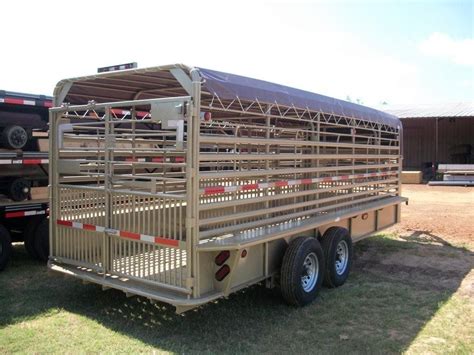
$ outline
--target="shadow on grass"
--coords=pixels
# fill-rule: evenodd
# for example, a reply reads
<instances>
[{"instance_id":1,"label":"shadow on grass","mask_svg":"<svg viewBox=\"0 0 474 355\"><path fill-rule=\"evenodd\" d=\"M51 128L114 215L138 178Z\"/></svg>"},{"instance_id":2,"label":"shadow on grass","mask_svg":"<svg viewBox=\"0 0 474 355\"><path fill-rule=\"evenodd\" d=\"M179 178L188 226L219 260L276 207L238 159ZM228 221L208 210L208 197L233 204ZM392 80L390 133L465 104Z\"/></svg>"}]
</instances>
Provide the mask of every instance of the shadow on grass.
<instances>
[{"instance_id":1,"label":"shadow on grass","mask_svg":"<svg viewBox=\"0 0 474 355\"><path fill-rule=\"evenodd\" d=\"M301 351L342 352L400 352L405 350L423 327L458 288L464 278L474 266L472 251L447 244L442 238L421 231L415 231L403 240L382 236L369 238L356 244L353 270L348 282L338 289L323 289L318 300L309 306L298 309L284 304L277 290L268 290L261 286L255 286L182 315L175 315L173 307L161 304L155 305L140 297L128 298L119 291L111 290L104 292L96 285L83 285L77 280L48 275L45 267L30 260L20 245L16 245L13 263L0 276L0 328L38 317L45 313L63 310L89 318L116 332L138 339L144 343L162 350L181 352L267 352L276 353Z\"/></svg>"}]
</instances>

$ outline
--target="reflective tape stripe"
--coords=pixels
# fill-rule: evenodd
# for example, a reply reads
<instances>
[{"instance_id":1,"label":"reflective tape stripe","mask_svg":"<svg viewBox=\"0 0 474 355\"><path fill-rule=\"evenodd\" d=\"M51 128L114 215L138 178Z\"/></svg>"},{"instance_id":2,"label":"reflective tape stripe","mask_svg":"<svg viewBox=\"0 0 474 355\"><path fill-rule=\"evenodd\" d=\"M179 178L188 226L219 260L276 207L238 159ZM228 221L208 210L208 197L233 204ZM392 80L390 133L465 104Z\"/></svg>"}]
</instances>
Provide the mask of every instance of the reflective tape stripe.
<instances>
[{"instance_id":1,"label":"reflective tape stripe","mask_svg":"<svg viewBox=\"0 0 474 355\"><path fill-rule=\"evenodd\" d=\"M31 165L44 164L48 164L49 162L49 160L47 159L24 159L22 162L23 165Z\"/></svg>"},{"instance_id":2,"label":"reflective tape stripe","mask_svg":"<svg viewBox=\"0 0 474 355\"><path fill-rule=\"evenodd\" d=\"M166 162L179 163L183 163L185 162L185 158L181 157L169 157L165 159L164 157L158 157L148 158L150 157L144 158L134 158L128 157L126 158L119 158L115 159L118 161L133 162L156 162L161 163Z\"/></svg>"},{"instance_id":3,"label":"reflective tape stripe","mask_svg":"<svg viewBox=\"0 0 474 355\"><path fill-rule=\"evenodd\" d=\"M131 232L107 228L101 226L97 226L89 224L85 224L78 222L73 221L57 220L56 223L62 226L78 229L99 232L106 232L115 236L152 243L158 244L160 245L178 248L185 248L185 242L177 240L162 237L152 236Z\"/></svg>"},{"instance_id":4,"label":"reflective tape stripe","mask_svg":"<svg viewBox=\"0 0 474 355\"><path fill-rule=\"evenodd\" d=\"M52 101L46 100L31 100L18 98L10 97L2 97L4 98L0 98L0 103L13 104L18 105L37 106L48 107L46 108L52 107Z\"/></svg>"},{"instance_id":5,"label":"reflective tape stripe","mask_svg":"<svg viewBox=\"0 0 474 355\"><path fill-rule=\"evenodd\" d=\"M129 232L125 231L119 231L119 236L122 237L130 239L140 240L140 234L136 233Z\"/></svg>"},{"instance_id":6,"label":"reflective tape stripe","mask_svg":"<svg viewBox=\"0 0 474 355\"><path fill-rule=\"evenodd\" d=\"M23 211L9 212L5 213L5 218L13 218L29 216L37 215L41 215L46 214L46 211L44 210L41 210L37 211Z\"/></svg>"},{"instance_id":7,"label":"reflective tape stripe","mask_svg":"<svg viewBox=\"0 0 474 355\"><path fill-rule=\"evenodd\" d=\"M338 181L363 178L396 175L398 171L389 171L387 172L382 172L358 174L316 178L311 179L289 180L284 180L267 183L250 184L233 186L220 186L206 187L199 192L203 195L207 195L218 194L227 192L244 191L259 189L264 189L274 187L281 187L314 184L312 183L329 182Z\"/></svg>"},{"instance_id":8,"label":"reflective tape stripe","mask_svg":"<svg viewBox=\"0 0 474 355\"><path fill-rule=\"evenodd\" d=\"M0 165L31 165L48 164L50 160L46 159L3 159L1 160L0 161Z\"/></svg>"},{"instance_id":9,"label":"reflective tape stripe","mask_svg":"<svg viewBox=\"0 0 474 355\"><path fill-rule=\"evenodd\" d=\"M60 225L70 227L74 226L73 225L71 221L59 220L57 220L57 224Z\"/></svg>"}]
</instances>

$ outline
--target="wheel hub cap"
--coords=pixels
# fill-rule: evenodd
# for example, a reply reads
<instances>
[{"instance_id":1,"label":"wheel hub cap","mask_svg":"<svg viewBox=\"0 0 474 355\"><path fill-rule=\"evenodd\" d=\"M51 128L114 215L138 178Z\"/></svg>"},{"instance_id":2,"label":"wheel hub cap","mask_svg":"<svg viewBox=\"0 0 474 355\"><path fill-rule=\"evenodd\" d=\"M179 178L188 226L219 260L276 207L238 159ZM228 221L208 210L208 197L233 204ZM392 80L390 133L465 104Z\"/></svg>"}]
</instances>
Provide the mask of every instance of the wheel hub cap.
<instances>
[{"instance_id":1,"label":"wheel hub cap","mask_svg":"<svg viewBox=\"0 0 474 355\"><path fill-rule=\"evenodd\" d=\"M318 259L315 253L309 253L305 259L303 265L303 270L301 278L301 283L303 288L305 292L309 292L313 290L316 284L318 278L319 272L319 266Z\"/></svg>"},{"instance_id":2,"label":"wheel hub cap","mask_svg":"<svg viewBox=\"0 0 474 355\"><path fill-rule=\"evenodd\" d=\"M23 143L26 139L26 135L24 131L22 130L16 129L18 130L14 130L11 134L11 140L16 146L23 144Z\"/></svg>"},{"instance_id":3,"label":"wheel hub cap","mask_svg":"<svg viewBox=\"0 0 474 355\"><path fill-rule=\"evenodd\" d=\"M348 262L348 258L349 254L348 247L347 243L344 241L340 241L337 246L336 249L335 267L337 275L342 275L346 270Z\"/></svg>"}]
</instances>

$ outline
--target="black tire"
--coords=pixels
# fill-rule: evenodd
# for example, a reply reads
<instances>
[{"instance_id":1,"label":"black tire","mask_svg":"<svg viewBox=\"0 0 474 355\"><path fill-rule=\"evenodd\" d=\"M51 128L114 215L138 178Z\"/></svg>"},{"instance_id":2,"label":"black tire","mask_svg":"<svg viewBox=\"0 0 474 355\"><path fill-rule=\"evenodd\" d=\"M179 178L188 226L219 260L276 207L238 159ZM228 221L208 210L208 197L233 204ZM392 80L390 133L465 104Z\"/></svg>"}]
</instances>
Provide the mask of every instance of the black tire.
<instances>
[{"instance_id":1,"label":"black tire","mask_svg":"<svg viewBox=\"0 0 474 355\"><path fill-rule=\"evenodd\" d=\"M36 232L38 226L45 217L44 216L40 217L36 216L35 217L31 217L23 232L25 248L30 256L35 259L39 259L35 246Z\"/></svg>"},{"instance_id":2,"label":"black tire","mask_svg":"<svg viewBox=\"0 0 474 355\"><path fill-rule=\"evenodd\" d=\"M49 256L49 220L45 217L38 225L36 229L35 236L35 242L34 240L35 250L37 255L40 260L46 262Z\"/></svg>"},{"instance_id":3,"label":"black tire","mask_svg":"<svg viewBox=\"0 0 474 355\"><path fill-rule=\"evenodd\" d=\"M352 240L347 229L335 226L326 230L321 240L321 244L324 254L326 262L324 281L324 285L331 288L338 287L344 284L349 275L352 264L353 253Z\"/></svg>"},{"instance_id":4,"label":"black tire","mask_svg":"<svg viewBox=\"0 0 474 355\"><path fill-rule=\"evenodd\" d=\"M12 149L22 149L27 144L29 136L27 132L22 126L13 125L5 128L2 133L0 139L2 144L5 148Z\"/></svg>"},{"instance_id":5,"label":"black tire","mask_svg":"<svg viewBox=\"0 0 474 355\"><path fill-rule=\"evenodd\" d=\"M26 200L29 196L31 188L30 182L23 178L18 178L11 181L8 186L7 196L14 201L21 201Z\"/></svg>"},{"instance_id":6,"label":"black tire","mask_svg":"<svg viewBox=\"0 0 474 355\"><path fill-rule=\"evenodd\" d=\"M324 275L324 268L325 264L323 251L317 239L308 237L298 237L290 242L290 244L285 252L282 263L281 272L281 289L282 295L286 302L292 305L299 306L303 306L313 301L316 297L321 287ZM315 280L304 285L303 277L310 278L304 262L312 258L315 256L317 260L313 260L315 266L317 266L317 272L315 272Z\"/></svg>"},{"instance_id":7,"label":"black tire","mask_svg":"<svg viewBox=\"0 0 474 355\"><path fill-rule=\"evenodd\" d=\"M4 226L0 225L0 271L1 271L5 268L8 263L12 253L11 238L10 234L6 228Z\"/></svg>"}]
</instances>

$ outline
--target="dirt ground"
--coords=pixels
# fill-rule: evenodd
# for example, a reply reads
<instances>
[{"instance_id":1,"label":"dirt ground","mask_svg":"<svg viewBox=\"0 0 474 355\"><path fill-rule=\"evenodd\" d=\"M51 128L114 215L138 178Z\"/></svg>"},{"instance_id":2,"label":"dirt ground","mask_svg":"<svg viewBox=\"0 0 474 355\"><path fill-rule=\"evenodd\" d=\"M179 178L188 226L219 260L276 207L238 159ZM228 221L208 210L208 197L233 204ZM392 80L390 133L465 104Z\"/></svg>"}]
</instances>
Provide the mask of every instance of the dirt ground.
<instances>
[{"instance_id":1,"label":"dirt ground","mask_svg":"<svg viewBox=\"0 0 474 355\"><path fill-rule=\"evenodd\" d=\"M404 237L415 233L419 236L431 237L435 239L438 237L449 243L468 246L474 249L474 187L451 187L420 185L402 185L402 196L409 198L409 204L402 206L402 212L401 223L389 230Z\"/></svg>"},{"instance_id":2,"label":"dirt ground","mask_svg":"<svg viewBox=\"0 0 474 355\"><path fill-rule=\"evenodd\" d=\"M384 272L394 266L399 270L404 269L417 271L410 274L410 278L415 280L419 285L434 282L431 286L443 289L456 289L456 284L460 281L456 276L464 274L465 276L458 288L459 294L466 295L474 301L474 187L450 187L419 185L402 185L402 195L410 199L408 205L402 205L401 223L389 229L388 233L396 234L401 240L419 242L416 253L406 253L402 250L394 253L388 258L381 259L379 265ZM370 261L377 256L365 255ZM435 248L444 246L449 248ZM423 243L427 247L422 247Z\"/></svg>"}]
</instances>

